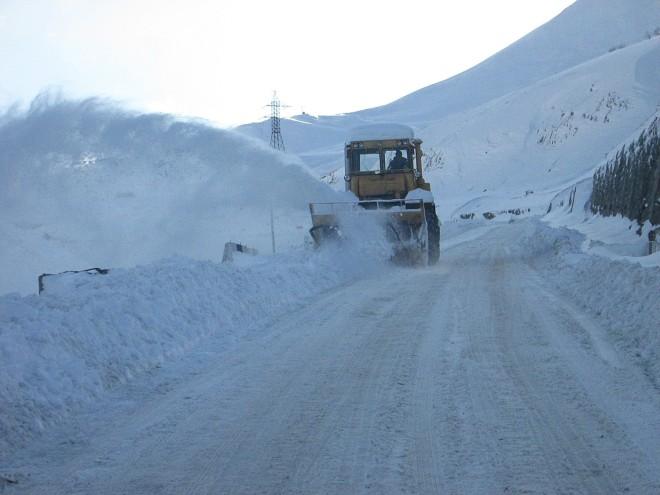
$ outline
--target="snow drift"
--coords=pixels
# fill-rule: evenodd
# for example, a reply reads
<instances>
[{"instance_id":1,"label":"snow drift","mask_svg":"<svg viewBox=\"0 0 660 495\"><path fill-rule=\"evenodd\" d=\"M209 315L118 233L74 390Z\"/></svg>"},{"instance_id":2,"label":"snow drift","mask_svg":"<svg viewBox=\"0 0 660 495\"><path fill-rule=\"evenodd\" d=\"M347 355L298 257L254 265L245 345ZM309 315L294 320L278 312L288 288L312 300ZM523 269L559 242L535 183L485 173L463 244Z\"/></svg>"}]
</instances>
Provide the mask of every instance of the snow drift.
<instances>
[{"instance_id":1,"label":"snow drift","mask_svg":"<svg viewBox=\"0 0 660 495\"><path fill-rule=\"evenodd\" d=\"M547 280L598 321L606 331L608 339L622 349L643 368L646 374L657 387L660 383L660 335L657 331L660 314L660 301L657 296L660 292L660 266L643 266L630 258L613 259L608 256L589 254L586 236L574 230L565 228L553 228L544 223L538 222L534 231L520 240L519 249L536 255L542 252L546 256L535 256L532 262L537 269L546 276ZM656 256L656 265L660 259Z\"/></svg>"},{"instance_id":2,"label":"snow drift","mask_svg":"<svg viewBox=\"0 0 660 495\"><path fill-rule=\"evenodd\" d=\"M348 256L331 249L313 253L299 253L255 258L246 266L236 266L178 257L131 269L112 269L108 275L72 275L59 282L51 281L42 295L20 296L14 293L0 298L0 452L19 446L33 435L51 426L92 400L145 371L181 355L211 335L228 347L247 334L264 328L267 323L301 305L323 291L368 273L381 266L371 256L359 254L360 248Z\"/></svg>"}]
</instances>

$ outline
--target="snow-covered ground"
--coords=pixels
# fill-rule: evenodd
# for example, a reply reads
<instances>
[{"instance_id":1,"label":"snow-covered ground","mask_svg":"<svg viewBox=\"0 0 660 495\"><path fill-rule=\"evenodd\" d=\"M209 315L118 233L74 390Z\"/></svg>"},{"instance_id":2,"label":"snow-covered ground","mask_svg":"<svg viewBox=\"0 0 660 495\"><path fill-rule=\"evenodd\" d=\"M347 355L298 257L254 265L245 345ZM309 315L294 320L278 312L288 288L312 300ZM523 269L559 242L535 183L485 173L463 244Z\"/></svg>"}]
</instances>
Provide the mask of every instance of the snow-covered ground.
<instances>
[{"instance_id":1,"label":"snow-covered ground","mask_svg":"<svg viewBox=\"0 0 660 495\"><path fill-rule=\"evenodd\" d=\"M639 132L660 107L660 0L579 0L556 19L471 70L379 108L339 116L299 116L281 122L287 147L301 157L280 153L238 133L166 115L139 115L104 101L66 102L42 95L28 112L11 110L0 118L0 491L23 493L625 493L660 494L660 335L660 254L646 256L648 230L621 218L597 218L588 212L592 171ZM427 171L444 224L440 265L426 269L404 269L382 264L388 253L378 235L359 221L345 227L350 238L367 240L318 251L303 248L309 221L307 202L347 199L315 177L335 175L334 189L343 187L342 145L351 127L377 122L409 124L422 139L431 162ZM219 265L224 242L232 240L258 248L262 255ZM48 279L42 296L34 295L38 274L91 267L111 268L107 275L74 274ZM239 128L239 132L268 141L267 122ZM274 215L278 255L270 256L270 213Z\"/></svg>"},{"instance_id":2,"label":"snow-covered ground","mask_svg":"<svg viewBox=\"0 0 660 495\"><path fill-rule=\"evenodd\" d=\"M294 299L295 310L277 309L278 319L257 320L250 333L204 332L186 355L105 394L22 449L3 451L0 473L13 481L7 493L250 493L261 492L298 493L625 493L654 494L660 490L660 417L657 321L659 309L660 270L582 253L583 236L575 231L553 228L537 220L506 222L451 222L445 230L447 250L436 269L381 268L319 295L318 284L328 287L341 281L322 257L282 264L279 281L259 272L261 265L234 273L232 279L266 278L264 290L256 286L254 299L263 302L270 286L279 285L278 296ZM169 297L169 285L179 285L180 301L162 308L164 325L150 337L163 342L178 311L187 325L194 314L224 318L215 308L228 308L211 284L197 293L189 273L194 267L224 281L221 268L179 262L161 268ZM21 326L57 313L62 300L54 295L40 300L34 296L22 299L22 308L37 304L38 311L15 312L13 322ZM91 295L132 281L139 272L126 271L113 283L96 281L78 289ZM128 322L154 309L136 306ZM71 350L71 343L58 339L52 345ZM202 298L200 302L185 301L188 292ZM303 282L298 290L284 280ZM298 298L311 290L316 296Z\"/></svg>"},{"instance_id":3,"label":"snow-covered ground","mask_svg":"<svg viewBox=\"0 0 660 495\"><path fill-rule=\"evenodd\" d=\"M246 337L250 329L264 326L326 290L368 273L380 264L365 253L352 253L348 248L341 253L331 250L313 253L300 249L285 255L252 257L236 254L234 263L222 264L177 257L131 269L113 269L106 275L73 274L45 279L45 291L41 295L23 296L16 294L0 297L0 430L0 451L15 446L59 421L85 404L147 371L184 354L211 335L228 345Z\"/></svg>"}]
</instances>

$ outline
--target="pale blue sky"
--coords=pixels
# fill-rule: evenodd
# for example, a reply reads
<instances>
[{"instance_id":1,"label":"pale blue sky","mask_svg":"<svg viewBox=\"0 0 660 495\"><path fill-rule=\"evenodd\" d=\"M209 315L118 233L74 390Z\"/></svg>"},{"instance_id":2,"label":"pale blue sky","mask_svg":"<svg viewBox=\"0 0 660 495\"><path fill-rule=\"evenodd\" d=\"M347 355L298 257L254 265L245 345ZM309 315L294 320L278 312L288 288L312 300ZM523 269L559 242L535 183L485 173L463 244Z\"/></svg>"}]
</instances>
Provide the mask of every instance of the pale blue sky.
<instances>
[{"instance_id":1,"label":"pale blue sky","mask_svg":"<svg viewBox=\"0 0 660 495\"><path fill-rule=\"evenodd\" d=\"M110 96L134 108L203 117L222 125L232 125L262 118L273 89L291 106L287 113L335 114L383 104L469 68L559 14L574 0L474 0L450 1L400 0L319 2L296 0L263 1L247 0L104 0L0 0L0 108L18 100L27 101L44 88L58 88L71 97Z\"/></svg>"}]
</instances>

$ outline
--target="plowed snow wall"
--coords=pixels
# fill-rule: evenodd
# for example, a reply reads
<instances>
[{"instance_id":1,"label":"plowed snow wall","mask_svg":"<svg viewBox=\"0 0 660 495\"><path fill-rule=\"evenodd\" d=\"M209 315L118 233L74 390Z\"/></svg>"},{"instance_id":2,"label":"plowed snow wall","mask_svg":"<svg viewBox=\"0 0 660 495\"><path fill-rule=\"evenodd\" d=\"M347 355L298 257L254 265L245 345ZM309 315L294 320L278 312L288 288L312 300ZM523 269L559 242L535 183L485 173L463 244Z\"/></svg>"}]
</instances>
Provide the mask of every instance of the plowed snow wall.
<instances>
[{"instance_id":1,"label":"plowed snow wall","mask_svg":"<svg viewBox=\"0 0 660 495\"><path fill-rule=\"evenodd\" d=\"M205 337L215 334L229 346L251 331L259 331L269 322L322 292L364 272L365 264L353 266L341 265L327 253L300 253L296 255L265 257L246 267L176 258L132 269L116 269L101 277L72 277L63 283L53 284L41 295L22 297L16 293L0 297L0 457L39 431L47 428L85 404L145 371L183 354Z\"/></svg>"}]
</instances>

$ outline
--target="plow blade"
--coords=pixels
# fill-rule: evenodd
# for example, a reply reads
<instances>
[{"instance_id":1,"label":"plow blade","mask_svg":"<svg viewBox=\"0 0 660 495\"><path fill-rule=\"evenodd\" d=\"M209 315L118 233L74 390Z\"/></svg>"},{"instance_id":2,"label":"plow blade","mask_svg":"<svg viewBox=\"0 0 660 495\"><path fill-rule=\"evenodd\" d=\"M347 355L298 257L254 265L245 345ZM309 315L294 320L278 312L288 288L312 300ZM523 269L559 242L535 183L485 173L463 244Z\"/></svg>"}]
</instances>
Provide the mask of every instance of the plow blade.
<instances>
[{"instance_id":1,"label":"plow blade","mask_svg":"<svg viewBox=\"0 0 660 495\"><path fill-rule=\"evenodd\" d=\"M310 203L310 211L313 225L309 232L317 246L330 242L340 241L350 236L346 233L345 224L353 220L365 221L369 223L380 224L385 230L385 237L392 246L392 261L408 264L425 264L434 262L432 252L429 248L429 220L428 216L429 206L433 207L434 221L438 222L433 205L425 205L422 200L374 200L349 203ZM360 235L355 230L351 232L352 236Z\"/></svg>"}]
</instances>

